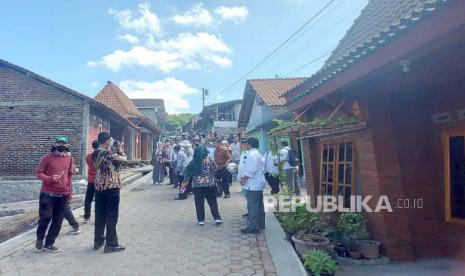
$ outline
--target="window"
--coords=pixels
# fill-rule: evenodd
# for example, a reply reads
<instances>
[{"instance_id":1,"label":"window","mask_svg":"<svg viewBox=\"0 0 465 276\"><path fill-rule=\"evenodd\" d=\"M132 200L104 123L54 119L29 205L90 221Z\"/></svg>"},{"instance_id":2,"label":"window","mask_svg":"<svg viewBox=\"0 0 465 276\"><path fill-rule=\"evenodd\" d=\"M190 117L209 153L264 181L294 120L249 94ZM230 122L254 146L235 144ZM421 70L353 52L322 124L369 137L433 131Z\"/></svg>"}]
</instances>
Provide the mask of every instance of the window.
<instances>
[{"instance_id":1,"label":"window","mask_svg":"<svg viewBox=\"0 0 465 276\"><path fill-rule=\"evenodd\" d=\"M446 221L451 222L465 224L465 130L448 130L443 133L444 153L445 187L445 200L446 202L445 207Z\"/></svg>"},{"instance_id":2,"label":"window","mask_svg":"<svg viewBox=\"0 0 465 276\"><path fill-rule=\"evenodd\" d=\"M353 143L349 141L337 141L333 142L323 142L321 150L321 160L320 183L320 195L327 195L342 196L344 207L350 207L350 196L352 195L354 178L353 175L354 170L353 161Z\"/></svg>"}]
</instances>

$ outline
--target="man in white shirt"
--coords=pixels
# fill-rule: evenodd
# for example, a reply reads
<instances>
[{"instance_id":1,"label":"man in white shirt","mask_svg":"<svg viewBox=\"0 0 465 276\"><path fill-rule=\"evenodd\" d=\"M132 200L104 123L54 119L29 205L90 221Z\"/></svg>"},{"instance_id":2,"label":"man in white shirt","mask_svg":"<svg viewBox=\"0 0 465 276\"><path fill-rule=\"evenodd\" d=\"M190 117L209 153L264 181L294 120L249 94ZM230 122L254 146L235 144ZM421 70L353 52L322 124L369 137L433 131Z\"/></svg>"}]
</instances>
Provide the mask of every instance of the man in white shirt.
<instances>
[{"instance_id":1,"label":"man in white shirt","mask_svg":"<svg viewBox=\"0 0 465 276\"><path fill-rule=\"evenodd\" d=\"M265 160L258 150L259 144L258 138L250 137L247 141L247 149L248 149L244 168L242 173L241 184L245 193L247 201L248 219L248 227L241 230L241 233L248 234L258 234L260 229L265 229L265 216L263 198L263 191L265 183L264 172Z\"/></svg>"},{"instance_id":2,"label":"man in white shirt","mask_svg":"<svg viewBox=\"0 0 465 276\"><path fill-rule=\"evenodd\" d=\"M239 164L239 162L241 154L240 143L239 138L236 134L233 139L233 143L230 145L232 152L232 159L234 163Z\"/></svg>"},{"instance_id":3,"label":"man in white shirt","mask_svg":"<svg viewBox=\"0 0 465 276\"><path fill-rule=\"evenodd\" d=\"M275 145L271 143L269 147L270 151L266 152L264 157L265 159L265 178L272 190L271 189L271 194L275 194L279 193L280 189L279 184L279 163L277 153L276 155L277 150Z\"/></svg>"},{"instance_id":4,"label":"man in white shirt","mask_svg":"<svg viewBox=\"0 0 465 276\"><path fill-rule=\"evenodd\" d=\"M295 195L300 195L300 188L298 178L298 166L291 166L289 162L289 151L291 150L288 145L288 141L283 141L281 142L282 148L280 152L280 162L283 163L283 169L285 173L286 184L288 187L289 191L293 191Z\"/></svg>"}]
</instances>

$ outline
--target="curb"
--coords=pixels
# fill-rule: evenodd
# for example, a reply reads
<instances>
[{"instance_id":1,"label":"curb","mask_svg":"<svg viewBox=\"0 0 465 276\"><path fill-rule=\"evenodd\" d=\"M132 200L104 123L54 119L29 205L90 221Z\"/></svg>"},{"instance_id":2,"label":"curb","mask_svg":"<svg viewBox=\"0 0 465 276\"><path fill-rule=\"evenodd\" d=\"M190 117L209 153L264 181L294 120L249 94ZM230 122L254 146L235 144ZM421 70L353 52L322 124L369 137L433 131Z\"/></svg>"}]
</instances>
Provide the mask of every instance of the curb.
<instances>
[{"instance_id":1,"label":"curb","mask_svg":"<svg viewBox=\"0 0 465 276\"><path fill-rule=\"evenodd\" d=\"M285 232L284 231L273 213L269 212L265 214L266 220L266 229L264 232L267 246L278 276L282 275L307 276L308 274L294 249L291 244L287 241Z\"/></svg>"},{"instance_id":2,"label":"curb","mask_svg":"<svg viewBox=\"0 0 465 276\"><path fill-rule=\"evenodd\" d=\"M0 243L0 259L10 255L21 249L20 247L29 245L35 242L36 238L35 236L36 228L33 228L10 239ZM124 195L146 182L147 180L152 178L152 171L144 176L142 176L136 180L132 183L126 186L121 190L121 194ZM73 210L76 217L79 214L83 213L84 208L83 206Z\"/></svg>"}]
</instances>

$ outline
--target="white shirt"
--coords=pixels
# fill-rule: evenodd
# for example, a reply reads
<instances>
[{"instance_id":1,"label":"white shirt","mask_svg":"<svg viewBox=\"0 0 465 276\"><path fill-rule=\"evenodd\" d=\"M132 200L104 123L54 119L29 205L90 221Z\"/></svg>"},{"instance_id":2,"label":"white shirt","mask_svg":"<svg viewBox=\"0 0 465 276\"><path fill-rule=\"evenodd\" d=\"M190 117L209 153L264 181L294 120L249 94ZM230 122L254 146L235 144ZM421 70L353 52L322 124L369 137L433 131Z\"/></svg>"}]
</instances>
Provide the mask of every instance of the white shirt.
<instances>
[{"instance_id":1,"label":"white shirt","mask_svg":"<svg viewBox=\"0 0 465 276\"><path fill-rule=\"evenodd\" d=\"M288 153L290 149L289 147L284 147L280 152L280 161L285 161L283 167L284 170L290 169L294 169L298 167L296 166L290 166L289 162L288 161Z\"/></svg>"},{"instance_id":2,"label":"white shirt","mask_svg":"<svg viewBox=\"0 0 465 276\"><path fill-rule=\"evenodd\" d=\"M264 168L265 162L263 157L257 149L250 149L247 153L245 164L244 176L248 177L247 181L243 188L243 189L247 190L256 191L263 191L265 184L264 172Z\"/></svg>"},{"instance_id":3,"label":"white shirt","mask_svg":"<svg viewBox=\"0 0 465 276\"><path fill-rule=\"evenodd\" d=\"M213 147L208 147L207 149L209 153L208 155L211 160L214 160L214 156L215 148Z\"/></svg>"},{"instance_id":4,"label":"white shirt","mask_svg":"<svg viewBox=\"0 0 465 276\"><path fill-rule=\"evenodd\" d=\"M278 174L279 172L278 160L277 155L274 154L270 152L267 152L265 155L265 172L267 173L274 174Z\"/></svg>"},{"instance_id":5,"label":"white shirt","mask_svg":"<svg viewBox=\"0 0 465 276\"><path fill-rule=\"evenodd\" d=\"M246 161L247 151L242 151L239 161L238 168L238 179L240 180L244 175L244 169L246 165Z\"/></svg>"},{"instance_id":6,"label":"white shirt","mask_svg":"<svg viewBox=\"0 0 465 276\"><path fill-rule=\"evenodd\" d=\"M235 162L236 161L240 160L241 153L240 144L238 143L234 143L230 145L232 152L232 158Z\"/></svg>"}]
</instances>

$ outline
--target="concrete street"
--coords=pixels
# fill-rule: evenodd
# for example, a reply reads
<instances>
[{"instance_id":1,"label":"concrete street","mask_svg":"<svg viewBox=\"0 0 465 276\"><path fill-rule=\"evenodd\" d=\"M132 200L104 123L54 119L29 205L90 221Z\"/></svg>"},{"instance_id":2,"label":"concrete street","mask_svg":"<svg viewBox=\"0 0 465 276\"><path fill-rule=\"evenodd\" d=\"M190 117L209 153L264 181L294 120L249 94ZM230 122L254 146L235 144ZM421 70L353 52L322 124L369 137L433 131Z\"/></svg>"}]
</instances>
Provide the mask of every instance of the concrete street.
<instances>
[{"instance_id":1,"label":"concrete street","mask_svg":"<svg viewBox=\"0 0 465 276\"><path fill-rule=\"evenodd\" d=\"M38 253L34 251L34 235L28 234L29 238L21 243L7 256L0 256L0 275L155 275L275 275L275 269L267 248L263 235L243 235L238 231L246 225L241 215L245 210L244 200L239 191L238 183L234 185L231 199L219 198L219 208L224 224L216 227L207 206L206 211L207 217L205 227L197 226L193 198L182 201L173 200L177 193L170 186L164 185L154 186L151 182L151 177L144 177L144 183L131 191L124 193L121 202L118 229L120 243L127 246L126 251L119 253L103 254L103 250L93 252L93 224L81 225L82 231L81 235L71 236L65 235L69 227L65 220L60 237L55 244L62 251L56 254L44 252ZM74 214L80 218L82 209Z\"/></svg>"}]
</instances>

